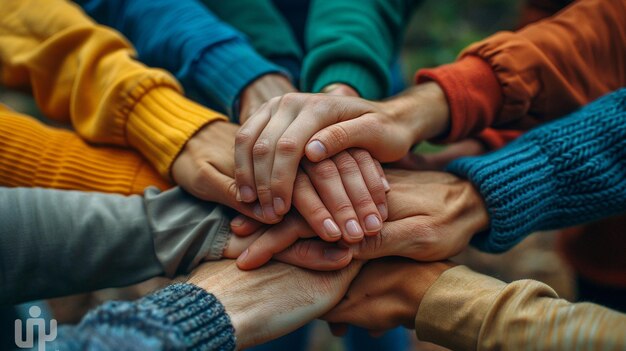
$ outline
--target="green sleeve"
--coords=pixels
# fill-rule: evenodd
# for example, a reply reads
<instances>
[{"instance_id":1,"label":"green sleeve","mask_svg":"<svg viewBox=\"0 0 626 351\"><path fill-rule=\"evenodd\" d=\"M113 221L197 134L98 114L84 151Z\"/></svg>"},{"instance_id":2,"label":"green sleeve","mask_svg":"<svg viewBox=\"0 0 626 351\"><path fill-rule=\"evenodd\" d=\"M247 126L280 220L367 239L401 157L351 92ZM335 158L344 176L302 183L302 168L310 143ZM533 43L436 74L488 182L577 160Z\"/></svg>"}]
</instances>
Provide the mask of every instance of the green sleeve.
<instances>
[{"instance_id":1,"label":"green sleeve","mask_svg":"<svg viewBox=\"0 0 626 351\"><path fill-rule=\"evenodd\" d=\"M246 35L257 52L271 61L286 68L295 80L299 75L299 66L302 56L302 51L288 23L273 4L271 0L201 0L209 9L219 17Z\"/></svg>"},{"instance_id":2,"label":"green sleeve","mask_svg":"<svg viewBox=\"0 0 626 351\"><path fill-rule=\"evenodd\" d=\"M366 0L362 1L346 0L312 0L305 35L306 49L307 53L303 63L301 80L303 90L317 92L332 83L344 83L357 90L362 97L369 99L381 99L390 93L391 78L390 67L401 44L404 30L417 0Z\"/></svg>"}]
</instances>

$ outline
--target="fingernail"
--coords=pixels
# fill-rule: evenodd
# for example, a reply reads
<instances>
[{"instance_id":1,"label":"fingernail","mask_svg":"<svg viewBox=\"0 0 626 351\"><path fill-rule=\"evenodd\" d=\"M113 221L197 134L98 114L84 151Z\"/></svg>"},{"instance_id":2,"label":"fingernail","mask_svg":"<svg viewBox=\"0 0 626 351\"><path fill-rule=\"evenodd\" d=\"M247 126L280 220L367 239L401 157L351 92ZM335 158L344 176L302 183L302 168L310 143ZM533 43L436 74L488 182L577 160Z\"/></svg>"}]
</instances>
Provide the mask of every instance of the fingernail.
<instances>
[{"instance_id":1,"label":"fingernail","mask_svg":"<svg viewBox=\"0 0 626 351\"><path fill-rule=\"evenodd\" d=\"M263 219L264 218L261 206L259 205L261 204L257 204L253 207L253 211L256 217Z\"/></svg>"},{"instance_id":2,"label":"fingernail","mask_svg":"<svg viewBox=\"0 0 626 351\"><path fill-rule=\"evenodd\" d=\"M237 259L237 261L245 261L245 260L249 253L249 249L248 248L244 250Z\"/></svg>"},{"instance_id":3,"label":"fingernail","mask_svg":"<svg viewBox=\"0 0 626 351\"><path fill-rule=\"evenodd\" d=\"M272 206L263 206L263 215L265 219L272 219L277 217L277 216Z\"/></svg>"},{"instance_id":4,"label":"fingernail","mask_svg":"<svg viewBox=\"0 0 626 351\"><path fill-rule=\"evenodd\" d=\"M307 150L305 150L308 156L310 156L315 159L318 160L324 157L325 157L327 152L325 147L320 141L316 140L315 140L307 144L306 149Z\"/></svg>"},{"instance_id":5,"label":"fingernail","mask_svg":"<svg viewBox=\"0 0 626 351\"><path fill-rule=\"evenodd\" d=\"M385 220L388 218L388 213L387 206L383 203L377 205L377 208L379 212L382 219Z\"/></svg>"},{"instance_id":6,"label":"fingernail","mask_svg":"<svg viewBox=\"0 0 626 351\"><path fill-rule=\"evenodd\" d=\"M348 249L336 247L330 247L325 249L324 248L323 254L324 258L333 261L339 261L343 259L349 254L350 250Z\"/></svg>"},{"instance_id":7,"label":"fingernail","mask_svg":"<svg viewBox=\"0 0 626 351\"><path fill-rule=\"evenodd\" d=\"M276 197L273 199L273 203L274 209L277 213L284 214L286 211L285 204L281 197Z\"/></svg>"},{"instance_id":8,"label":"fingernail","mask_svg":"<svg viewBox=\"0 0 626 351\"><path fill-rule=\"evenodd\" d=\"M353 238L358 238L362 237L363 233L361 228L356 220L352 219L353 220L349 220L346 224L346 230L349 236Z\"/></svg>"},{"instance_id":9,"label":"fingernail","mask_svg":"<svg viewBox=\"0 0 626 351\"><path fill-rule=\"evenodd\" d=\"M380 231L381 228L382 230L382 223L379 218L375 215L372 214L367 216L364 221L365 227L368 232L376 232Z\"/></svg>"},{"instance_id":10,"label":"fingernail","mask_svg":"<svg viewBox=\"0 0 626 351\"><path fill-rule=\"evenodd\" d=\"M247 186L241 186L239 189L240 198L244 201L247 202L251 202L255 200L255 196L254 192L251 187Z\"/></svg>"},{"instance_id":11,"label":"fingernail","mask_svg":"<svg viewBox=\"0 0 626 351\"><path fill-rule=\"evenodd\" d=\"M381 177L382 182L385 190L385 192L387 192L391 190L390 184L389 183L385 177Z\"/></svg>"},{"instance_id":12,"label":"fingernail","mask_svg":"<svg viewBox=\"0 0 626 351\"><path fill-rule=\"evenodd\" d=\"M323 221L323 225L326 233L329 237L336 238L341 236L341 231L333 220L329 218L328 218Z\"/></svg>"},{"instance_id":13,"label":"fingernail","mask_svg":"<svg viewBox=\"0 0 626 351\"><path fill-rule=\"evenodd\" d=\"M237 201L239 202L243 201L241 199L241 196L240 191L237 191L236 198Z\"/></svg>"},{"instance_id":14,"label":"fingernail","mask_svg":"<svg viewBox=\"0 0 626 351\"><path fill-rule=\"evenodd\" d=\"M231 226L237 227L241 226L246 222L244 218L241 216L236 216L231 222Z\"/></svg>"}]
</instances>

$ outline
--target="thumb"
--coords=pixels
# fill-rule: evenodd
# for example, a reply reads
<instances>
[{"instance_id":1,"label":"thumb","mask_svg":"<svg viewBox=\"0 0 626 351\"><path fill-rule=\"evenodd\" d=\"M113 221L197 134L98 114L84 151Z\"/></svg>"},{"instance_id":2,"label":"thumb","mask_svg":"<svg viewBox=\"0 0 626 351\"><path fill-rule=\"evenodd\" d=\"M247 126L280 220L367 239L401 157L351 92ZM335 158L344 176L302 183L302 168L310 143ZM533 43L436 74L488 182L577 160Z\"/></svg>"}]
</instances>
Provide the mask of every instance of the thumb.
<instances>
[{"instance_id":1,"label":"thumb","mask_svg":"<svg viewBox=\"0 0 626 351\"><path fill-rule=\"evenodd\" d=\"M408 246L406 240L395 233L400 233L405 230L404 226L401 221L386 222L385 223L383 228L379 234L375 236L366 237L359 243L351 246L353 257L354 259L369 260L383 257L394 256L403 256L407 257L406 250Z\"/></svg>"},{"instance_id":2,"label":"thumb","mask_svg":"<svg viewBox=\"0 0 626 351\"><path fill-rule=\"evenodd\" d=\"M312 162L319 162L349 148L358 148L367 149L379 162L387 162L396 161L393 159L389 159L388 152L379 146L383 139L383 131L379 128L375 128L373 123L366 117L362 117L344 121L326 127L314 134L309 140L305 148L305 153L308 159Z\"/></svg>"}]
</instances>

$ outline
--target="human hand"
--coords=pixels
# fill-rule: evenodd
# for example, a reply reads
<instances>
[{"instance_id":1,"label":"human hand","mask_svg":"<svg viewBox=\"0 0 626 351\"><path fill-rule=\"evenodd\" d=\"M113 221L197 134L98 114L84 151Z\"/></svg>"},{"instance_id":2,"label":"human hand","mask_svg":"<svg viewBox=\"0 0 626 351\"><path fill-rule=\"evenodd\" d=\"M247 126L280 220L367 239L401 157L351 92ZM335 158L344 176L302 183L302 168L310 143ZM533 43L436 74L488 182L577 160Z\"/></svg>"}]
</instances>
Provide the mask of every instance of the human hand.
<instances>
[{"instance_id":1,"label":"human hand","mask_svg":"<svg viewBox=\"0 0 626 351\"><path fill-rule=\"evenodd\" d=\"M441 275L448 269L454 267L454 263L448 262L419 263L411 260L400 258L387 258L368 262L353 281L343 300L322 318L331 323L349 324L361 327L377 333L401 326L411 329L415 329L415 320L420 303L428 290Z\"/></svg>"},{"instance_id":2,"label":"human hand","mask_svg":"<svg viewBox=\"0 0 626 351\"><path fill-rule=\"evenodd\" d=\"M287 93L298 91L284 75L272 73L264 75L254 81L245 88L241 94L240 101L240 107L239 120L240 124L244 124L247 120L258 108L269 100L274 97L281 96Z\"/></svg>"},{"instance_id":3,"label":"human hand","mask_svg":"<svg viewBox=\"0 0 626 351\"><path fill-rule=\"evenodd\" d=\"M335 83L327 86L320 91L326 94L332 95L349 96L358 97L360 96L356 90L350 86L346 84L342 83Z\"/></svg>"},{"instance_id":4,"label":"human hand","mask_svg":"<svg viewBox=\"0 0 626 351\"><path fill-rule=\"evenodd\" d=\"M273 198L284 204L278 214L285 214L290 208L293 186L299 164L305 152L310 161L318 162L352 147L366 148L377 161L389 162L401 159L416 141L436 136L447 129L448 111L444 94L435 83L426 83L410 89L406 93L386 102L371 102L359 98L321 94L288 94L271 100L261 108L243 125L238 134L235 150L236 180L238 187L251 194L247 201L253 202L258 197L263 206L272 207Z\"/></svg>"},{"instance_id":5,"label":"human hand","mask_svg":"<svg viewBox=\"0 0 626 351\"><path fill-rule=\"evenodd\" d=\"M456 255L467 246L472 236L488 227L489 217L481 196L469 181L460 179L452 174L440 172L415 172L403 170L386 170L392 189L388 194L389 216L379 235L366 238L359 243L350 246L350 253L353 258L362 259L371 259L390 256L401 256L421 261L431 261L445 259ZM325 243L307 240L298 242L299 239L312 238L314 234L304 221L295 217L289 226L274 226L260 234L256 232L245 256L238 258L237 264L243 269L253 269L262 265L272 257L291 264L315 269L322 264L320 260L324 259L324 252L335 244ZM233 232L238 235L250 234L258 230L261 225L240 216L236 218L231 225ZM326 269L337 269L350 260L343 258L339 260L327 259L324 265Z\"/></svg>"},{"instance_id":6,"label":"human hand","mask_svg":"<svg viewBox=\"0 0 626 351\"><path fill-rule=\"evenodd\" d=\"M345 294L349 285L360 269L362 262L355 261L343 270L330 272L317 272L298 268L290 265L274 262L254 272L240 271L231 259L203 264L191 274L189 282L204 289L216 296L223 305L234 327L238 350L274 339L290 332L325 313L338 303Z\"/></svg>"},{"instance_id":7,"label":"human hand","mask_svg":"<svg viewBox=\"0 0 626 351\"><path fill-rule=\"evenodd\" d=\"M235 136L239 126L228 122L216 121L205 126L190 139L172 165L172 179L189 193L203 200L215 202L225 205L260 221L272 223L278 222L281 218L273 218L268 220L259 215L260 211L251 204L241 202L236 199L237 194L234 176L234 162L233 157Z\"/></svg>"}]
</instances>

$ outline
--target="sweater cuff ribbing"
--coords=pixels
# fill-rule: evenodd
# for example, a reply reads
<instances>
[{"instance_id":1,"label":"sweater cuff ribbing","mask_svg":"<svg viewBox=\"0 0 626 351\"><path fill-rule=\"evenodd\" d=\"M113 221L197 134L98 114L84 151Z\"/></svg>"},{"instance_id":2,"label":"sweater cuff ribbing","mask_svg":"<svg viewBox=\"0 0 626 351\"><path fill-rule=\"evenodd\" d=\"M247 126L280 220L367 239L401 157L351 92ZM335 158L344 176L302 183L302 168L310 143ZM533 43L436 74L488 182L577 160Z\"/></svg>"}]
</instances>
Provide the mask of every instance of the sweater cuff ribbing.
<instances>
[{"instance_id":1,"label":"sweater cuff ribbing","mask_svg":"<svg viewBox=\"0 0 626 351\"><path fill-rule=\"evenodd\" d=\"M200 101L219 106L230 115L234 117L235 105L240 95L247 86L261 76L272 73L278 73L290 76L286 71L264 59L245 42L232 41L220 43L219 50L213 47L210 54L203 53L191 68L195 78L195 90L192 94L199 97Z\"/></svg>"},{"instance_id":2,"label":"sweater cuff ribbing","mask_svg":"<svg viewBox=\"0 0 626 351\"><path fill-rule=\"evenodd\" d=\"M503 100L501 87L490 65L479 57L473 56L466 56L457 62L432 69L423 69L417 72L416 79L417 84L429 81L434 81L441 87L445 94L450 108L450 129L448 134L436 140L438 142L454 142L476 135L486 128L492 126Z\"/></svg>"},{"instance_id":3,"label":"sweater cuff ribbing","mask_svg":"<svg viewBox=\"0 0 626 351\"><path fill-rule=\"evenodd\" d=\"M370 70L363 66L350 62L338 62L327 66L318 75L313 82L310 82L311 86L307 86L307 82L303 82L303 89L315 92L321 92L326 86L337 83L342 83L348 85L357 91L361 97L371 100L377 100L383 98L388 92L389 82L381 82Z\"/></svg>"},{"instance_id":4,"label":"sweater cuff ribbing","mask_svg":"<svg viewBox=\"0 0 626 351\"><path fill-rule=\"evenodd\" d=\"M145 310L153 309L164 318L167 322L183 333L185 344L189 349L199 348L213 350L235 350L235 344L234 329L224 307L215 296L192 284L173 284L153 294L141 299L138 304Z\"/></svg>"},{"instance_id":5,"label":"sweater cuff ribbing","mask_svg":"<svg viewBox=\"0 0 626 351\"><path fill-rule=\"evenodd\" d=\"M490 219L490 229L474 236L471 243L481 250L495 253L504 252L522 240L527 235L544 227L558 210L558 190L552 165L547 154L539 145L526 140L521 142L514 141L505 148L479 157L468 157L455 160L448 167L448 171L468 179L477 187L485 202Z\"/></svg>"},{"instance_id":6,"label":"sweater cuff ribbing","mask_svg":"<svg viewBox=\"0 0 626 351\"><path fill-rule=\"evenodd\" d=\"M32 118L9 111L0 113L0 177L4 185L11 186L41 187L126 194L142 194L144 188L150 185L165 189L171 186L160 177L156 172L137 152L113 147L97 147L88 145L73 132L46 126Z\"/></svg>"},{"instance_id":7,"label":"sweater cuff ribbing","mask_svg":"<svg viewBox=\"0 0 626 351\"><path fill-rule=\"evenodd\" d=\"M163 177L170 180L170 167L188 140L200 129L209 123L216 120L228 120L225 116L208 109L185 98L179 92L168 86L144 87L138 85L137 89L147 89L130 111L126 127L128 140L130 144L144 155Z\"/></svg>"}]
</instances>

